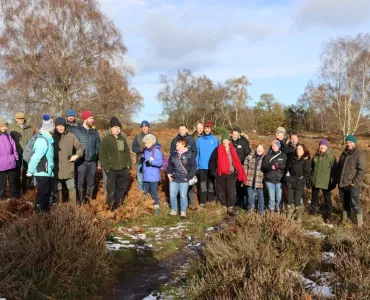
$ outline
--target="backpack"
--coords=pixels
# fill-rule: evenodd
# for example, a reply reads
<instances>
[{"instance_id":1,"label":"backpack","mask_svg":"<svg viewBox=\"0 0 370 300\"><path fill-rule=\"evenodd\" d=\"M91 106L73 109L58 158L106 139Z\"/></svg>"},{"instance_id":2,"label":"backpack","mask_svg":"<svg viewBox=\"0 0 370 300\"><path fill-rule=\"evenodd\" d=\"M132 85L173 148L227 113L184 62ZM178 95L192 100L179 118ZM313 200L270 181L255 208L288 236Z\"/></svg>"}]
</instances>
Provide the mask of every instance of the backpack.
<instances>
[{"instance_id":1,"label":"backpack","mask_svg":"<svg viewBox=\"0 0 370 300\"><path fill-rule=\"evenodd\" d=\"M35 151L33 148L34 145L38 137L39 138L44 138L47 143L48 146L49 144L49 143L47 139L45 137L38 133L38 134L33 135L29 141L28 141L23 150L23 160L27 162L28 163L30 162L31 158L35 152Z\"/></svg>"},{"instance_id":2,"label":"backpack","mask_svg":"<svg viewBox=\"0 0 370 300\"><path fill-rule=\"evenodd\" d=\"M162 156L162 164L160 168L160 171L166 171L168 166L168 159L161 150L160 148L156 148L161 152ZM153 148L152 151L152 157L154 157L154 152L155 148Z\"/></svg>"}]
</instances>

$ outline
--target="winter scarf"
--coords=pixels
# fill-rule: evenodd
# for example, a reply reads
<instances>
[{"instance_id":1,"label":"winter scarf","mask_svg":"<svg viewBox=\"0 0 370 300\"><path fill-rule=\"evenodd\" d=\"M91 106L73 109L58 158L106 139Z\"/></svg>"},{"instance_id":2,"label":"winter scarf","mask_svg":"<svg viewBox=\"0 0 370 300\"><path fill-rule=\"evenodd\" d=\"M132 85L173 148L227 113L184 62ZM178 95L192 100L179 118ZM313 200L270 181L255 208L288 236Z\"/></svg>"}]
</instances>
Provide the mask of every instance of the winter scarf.
<instances>
[{"instance_id":1,"label":"winter scarf","mask_svg":"<svg viewBox=\"0 0 370 300\"><path fill-rule=\"evenodd\" d=\"M230 171L230 164L226 148L222 145L221 144L218 148L217 168L217 172L220 177L223 174L228 174ZM233 145L231 143L230 145L230 151L232 159L232 163L234 167L237 171L238 179L238 181L244 182L248 179L246 179L246 175L240 161L235 149Z\"/></svg>"}]
</instances>

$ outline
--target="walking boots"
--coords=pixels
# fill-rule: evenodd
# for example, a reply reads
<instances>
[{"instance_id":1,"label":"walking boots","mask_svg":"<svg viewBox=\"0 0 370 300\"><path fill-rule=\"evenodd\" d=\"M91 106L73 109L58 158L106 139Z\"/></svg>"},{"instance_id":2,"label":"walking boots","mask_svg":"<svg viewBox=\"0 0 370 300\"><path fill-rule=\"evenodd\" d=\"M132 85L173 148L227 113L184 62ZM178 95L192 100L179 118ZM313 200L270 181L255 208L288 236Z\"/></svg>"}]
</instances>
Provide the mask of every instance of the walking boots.
<instances>
[{"instance_id":1,"label":"walking boots","mask_svg":"<svg viewBox=\"0 0 370 300\"><path fill-rule=\"evenodd\" d=\"M62 190L58 190L55 195L56 195L56 203L59 205L63 203L63 192Z\"/></svg>"},{"instance_id":2,"label":"walking boots","mask_svg":"<svg viewBox=\"0 0 370 300\"><path fill-rule=\"evenodd\" d=\"M84 190L78 190L78 198L77 200L79 205L83 205L85 200Z\"/></svg>"},{"instance_id":3,"label":"walking boots","mask_svg":"<svg viewBox=\"0 0 370 300\"><path fill-rule=\"evenodd\" d=\"M362 209L359 209L356 215L357 225L358 228L361 228L363 225L363 218Z\"/></svg>"},{"instance_id":4,"label":"walking boots","mask_svg":"<svg viewBox=\"0 0 370 300\"><path fill-rule=\"evenodd\" d=\"M93 200L93 189L87 189L87 193L86 197L88 202L91 202L89 201Z\"/></svg>"},{"instance_id":5,"label":"walking boots","mask_svg":"<svg viewBox=\"0 0 370 300\"><path fill-rule=\"evenodd\" d=\"M297 213L297 223L301 224L302 223L304 208L305 207L301 205L296 207Z\"/></svg>"},{"instance_id":6,"label":"walking boots","mask_svg":"<svg viewBox=\"0 0 370 300\"><path fill-rule=\"evenodd\" d=\"M288 205L287 208L287 217L288 219L292 219L293 213L294 213L294 209L292 205Z\"/></svg>"},{"instance_id":7,"label":"walking boots","mask_svg":"<svg viewBox=\"0 0 370 300\"><path fill-rule=\"evenodd\" d=\"M76 191L77 190L72 190L74 191L69 191L69 200L71 205L73 206L77 206Z\"/></svg>"}]
</instances>

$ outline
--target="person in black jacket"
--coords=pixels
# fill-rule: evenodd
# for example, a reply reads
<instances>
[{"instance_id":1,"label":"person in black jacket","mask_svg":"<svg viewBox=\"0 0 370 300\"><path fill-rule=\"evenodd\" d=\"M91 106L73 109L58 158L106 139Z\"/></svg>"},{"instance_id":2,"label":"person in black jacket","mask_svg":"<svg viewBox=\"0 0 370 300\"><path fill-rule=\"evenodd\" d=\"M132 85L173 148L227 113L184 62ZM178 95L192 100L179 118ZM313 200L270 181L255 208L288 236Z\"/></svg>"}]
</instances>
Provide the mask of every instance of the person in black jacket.
<instances>
[{"instance_id":1,"label":"person in black jacket","mask_svg":"<svg viewBox=\"0 0 370 300\"><path fill-rule=\"evenodd\" d=\"M267 155L264 158L262 162L262 170L264 174L264 181L268 191L269 197L269 209L271 212L275 211L275 200L276 202L276 211L280 213L281 207L281 201L283 185L283 181L287 160L286 154L280 150L281 145L278 140L274 140L271 145L271 149Z\"/></svg>"},{"instance_id":2,"label":"person in black jacket","mask_svg":"<svg viewBox=\"0 0 370 300\"><path fill-rule=\"evenodd\" d=\"M236 150L237 154L242 165L243 165L245 160L247 157L251 152L251 147L250 149L249 141L243 136L241 136L241 128L237 127L233 129L231 138L231 142ZM247 189L244 187L243 183L237 180L236 183L236 206L247 208L247 202L246 204L247 194Z\"/></svg>"},{"instance_id":3,"label":"person in black jacket","mask_svg":"<svg viewBox=\"0 0 370 300\"><path fill-rule=\"evenodd\" d=\"M186 218L187 200L187 194L189 186L189 180L195 176L196 170L196 164L195 155L189 151L188 144L188 140L184 137L179 137L176 143L176 151L172 151L169 160L168 167L166 171L166 175L168 176L170 183L170 195L171 211L169 215L173 216L177 215L177 198L179 192L180 194L180 218Z\"/></svg>"},{"instance_id":4,"label":"person in black jacket","mask_svg":"<svg viewBox=\"0 0 370 300\"><path fill-rule=\"evenodd\" d=\"M77 179L78 197L78 201L81 205L85 200L84 187L85 179L87 182L87 196L88 200L92 200L95 186L94 185L96 171L98 158L98 154L100 145L100 138L97 130L93 128L94 118L92 113L85 110L81 112L81 116L83 123L76 127L72 127L72 131L77 137L79 141L84 147L84 156L78 160L77 165Z\"/></svg>"},{"instance_id":5,"label":"person in black jacket","mask_svg":"<svg viewBox=\"0 0 370 300\"><path fill-rule=\"evenodd\" d=\"M291 132L290 136L289 137L289 141L286 146L286 153L288 161L289 162L295 156L296 152L296 148L298 144L299 139L298 138L298 134L295 132Z\"/></svg>"},{"instance_id":6,"label":"person in black jacket","mask_svg":"<svg viewBox=\"0 0 370 300\"><path fill-rule=\"evenodd\" d=\"M287 194L287 218L291 219L294 211L293 201L297 212L297 222L301 224L302 220L304 207L302 205L301 201L305 186L310 187L311 185L311 169L310 154L308 150L304 144L297 144L296 152L292 159L291 159L287 168L286 176Z\"/></svg>"}]
</instances>

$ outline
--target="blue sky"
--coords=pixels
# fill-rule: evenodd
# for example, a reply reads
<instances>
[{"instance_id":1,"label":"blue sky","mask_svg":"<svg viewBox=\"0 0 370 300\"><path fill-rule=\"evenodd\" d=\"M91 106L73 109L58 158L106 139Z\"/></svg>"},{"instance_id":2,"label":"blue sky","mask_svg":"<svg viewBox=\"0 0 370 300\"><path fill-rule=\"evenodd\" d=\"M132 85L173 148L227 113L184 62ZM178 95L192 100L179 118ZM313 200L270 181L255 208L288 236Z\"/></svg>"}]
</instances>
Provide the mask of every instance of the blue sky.
<instances>
[{"instance_id":1,"label":"blue sky","mask_svg":"<svg viewBox=\"0 0 370 300\"><path fill-rule=\"evenodd\" d=\"M103 12L112 20L121 31L128 50L126 62L134 68L136 74L132 81L132 85L137 88L144 98L144 107L140 113L134 117L135 122L145 119L150 121L158 119L162 111L161 104L154 99L162 86L159 82L159 74L175 76L178 69L188 68L198 75L205 75L216 81L224 81L229 78L246 75L252 85L248 90L253 100L258 100L261 93L272 93L281 102L287 104L295 103L309 80L315 80L316 70L320 63L320 54L326 41L339 36L348 35L354 36L362 32L368 32L370 27L370 0L251 0L247 1L237 0L220 1L204 0L162 1L152 0L99 0Z\"/></svg>"}]
</instances>

